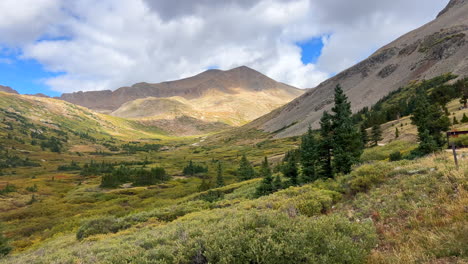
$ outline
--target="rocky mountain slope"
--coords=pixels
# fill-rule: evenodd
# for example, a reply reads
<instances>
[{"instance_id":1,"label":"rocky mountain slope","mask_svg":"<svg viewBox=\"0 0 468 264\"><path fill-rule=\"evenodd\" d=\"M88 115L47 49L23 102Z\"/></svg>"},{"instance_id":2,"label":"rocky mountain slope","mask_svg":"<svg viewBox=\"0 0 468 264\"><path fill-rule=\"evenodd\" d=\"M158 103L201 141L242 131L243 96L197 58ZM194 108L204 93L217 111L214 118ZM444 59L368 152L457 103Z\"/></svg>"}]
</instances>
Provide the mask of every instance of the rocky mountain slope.
<instances>
[{"instance_id":1,"label":"rocky mountain slope","mask_svg":"<svg viewBox=\"0 0 468 264\"><path fill-rule=\"evenodd\" d=\"M129 87L123 87L113 91L108 90L102 91L80 92L62 95L60 99L98 111L121 117L143 119L169 119L182 116L188 116L202 120L216 122L220 121L232 125L238 125L243 124L269 112L278 107L282 106L303 93L304 91L276 81L248 67L243 66L228 71L214 70L209 70L192 77L179 80L153 84L145 83L139 83Z\"/></svg>"},{"instance_id":2,"label":"rocky mountain slope","mask_svg":"<svg viewBox=\"0 0 468 264\"><path fill-rule=\"evenodd\" d=\"M0 85L0 92L10 93L17 94L18 94L18 92L10 87L8 86L4 86Z\"/></svg>"},{"instance_id":3,"label":"rocky mountain slope","mask_svg":"<svg viewBox=\"0 0 468 264\"><path fill-rule=\"evenodd\" d=\"M281 131L275 136L282 137L297 135L305 132L309 124L316 128L323 111L331 109L333 101L333 89L338 84L342 85L352 104L353 111L358 111L364 107L372 105L385 95L415 80L428 79L449 72L462 76L468 76L468 0L451 0L447 7L439 13L436 19L417 29L406 34L378 50L368 58L327 80L286 105L256 120L248 125L268 132Z\"/></svg>"}]
</instances>

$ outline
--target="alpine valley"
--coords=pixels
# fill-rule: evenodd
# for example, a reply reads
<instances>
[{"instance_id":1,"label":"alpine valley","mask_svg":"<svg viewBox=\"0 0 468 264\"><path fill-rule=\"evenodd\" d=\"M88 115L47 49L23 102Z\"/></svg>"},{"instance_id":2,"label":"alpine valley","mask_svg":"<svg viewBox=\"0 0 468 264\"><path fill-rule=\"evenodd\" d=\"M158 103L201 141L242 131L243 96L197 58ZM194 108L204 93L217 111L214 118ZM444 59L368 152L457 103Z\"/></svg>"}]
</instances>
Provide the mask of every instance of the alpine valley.
<instances>
[{"instance_id":1,"label":"alpine valley","mask_svg":"<svg viewBox=\"0 0 468 264\"><path fill-rule=\"evenodd\" d=\"M0 86L0 263L266 263L468 263L468 132L468 94L468 0L451 0L435 19L380 48L367 58L312 88L301 89L276 81L249 67L242 66L228 70L211 69L188 78L158 83L140 83L112 90L65 93L58 97L50 97L43 94L20 94L12 87ZM459 136L447 137L447 131L460 132Z\"/></svg>"}]
</instances>

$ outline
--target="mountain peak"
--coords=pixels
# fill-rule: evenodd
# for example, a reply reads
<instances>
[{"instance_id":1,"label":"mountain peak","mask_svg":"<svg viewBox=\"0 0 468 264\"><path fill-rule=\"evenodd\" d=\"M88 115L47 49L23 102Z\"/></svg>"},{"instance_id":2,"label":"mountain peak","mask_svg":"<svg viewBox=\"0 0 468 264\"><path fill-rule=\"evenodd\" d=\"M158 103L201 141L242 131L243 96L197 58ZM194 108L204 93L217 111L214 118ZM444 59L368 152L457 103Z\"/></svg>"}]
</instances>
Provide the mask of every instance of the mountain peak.
<instances>
[{"instance_id":1,"label":"mountain peak","mask_svg":"<svg viewBox=\"0 0 468 264\"><path fill-rule=\"evenodd\" d=\"M452 9L459 6L463 5L467 3L467 0L450 0L446 7L436 16L439 17L443 15Z\"/></svg>"},{"instance_id":2,"label":"mountain peak","mask_svg":"<svg viewBox=\"0 0 468 264\"><path fill-rule=\"evenodd\" d=\"M17 91L12 88L8 86L4 86L0 85L0 92L4 92L8 93L19 94Z\"/></svg>"},{"instance_id":3,"label":"mountain peak","mask_svg":"<svg viewBox=\"0 0 468 264\"><path fill-rule=\"evenodd\" d=\"M63 94L60 99L106 113L111 113L115 111L126 103L138 99L151 97L158 98L181 97L187 100L201 99L216 94L221 101L227 95L236 97L240 93L257 93L261 92L272 95L270 105L278 106L283 104L302 94L303 90L278 82L259 72L246 66L241 66L228 70L211 69L200 73L194 76L178 80L155 83L140 82L128 87L122 87L114 91L109 91L79 92L68 94ZM284 98L278 98L279 95Z\"/></svg>"}]
</instances>

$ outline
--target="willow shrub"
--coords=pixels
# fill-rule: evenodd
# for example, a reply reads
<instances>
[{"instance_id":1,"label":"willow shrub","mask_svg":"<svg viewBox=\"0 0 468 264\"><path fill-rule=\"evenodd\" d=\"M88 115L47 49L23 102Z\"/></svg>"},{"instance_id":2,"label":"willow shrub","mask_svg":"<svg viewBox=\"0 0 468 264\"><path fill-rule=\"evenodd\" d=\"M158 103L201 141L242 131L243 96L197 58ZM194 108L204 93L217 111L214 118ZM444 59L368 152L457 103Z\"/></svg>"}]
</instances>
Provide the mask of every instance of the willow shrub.
<instances>
[{"instance_id":1,"label":"willow shrub","mask_svg":"<svg viewBox=\"0 0 468 264\"><path fill-rule=\"evenodd\" d=\"M106 262L119 263L137 262L142 263L264 263L272 264L281 263L363 263L376 242L376 237L372 223L356 223L337 216L322 216L315 218L311 218L304 216L291 217L286 214L267 210L258 211L254 210L243 211L231 210L214 210L208 213L195 213L142 237L135 238L141 246L136 248L130 247L117 252L111 257L106 259ZM127 239L127 245L132 243Z\"/></svg>"}]
</instances>

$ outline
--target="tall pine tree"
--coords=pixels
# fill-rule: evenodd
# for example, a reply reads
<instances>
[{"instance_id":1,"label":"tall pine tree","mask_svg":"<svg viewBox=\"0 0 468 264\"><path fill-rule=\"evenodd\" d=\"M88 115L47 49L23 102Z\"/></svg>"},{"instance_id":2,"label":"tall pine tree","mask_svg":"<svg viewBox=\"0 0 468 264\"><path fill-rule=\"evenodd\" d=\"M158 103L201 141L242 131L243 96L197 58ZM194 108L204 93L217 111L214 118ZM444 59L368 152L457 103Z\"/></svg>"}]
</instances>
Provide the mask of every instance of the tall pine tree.
<instances>
[{"instance_id":1,"label":"tall pine tree","mask_svg":"<svg viewBox=\"0 0 468 264\"><path fill-rule=\"evenodd\" d=\"M439 149L445 145L446 138L443 133L449 130L451 124L449 119L442 108L439 104L430 104L425 91L421 89L417 91L417 97L416 106L413 112L413 116L411 117L412 123L416 125L417 127L420 144L418 149L421 154L427 154L435 151L435 149Z\"/></svg>"},{"instance_id":2,"label":"tall pine tree","mask_svg":"<svg viewBox=\"0 0 468 264\"><path fill-rule=\"evenodd\" d=\"M377 146L379 141L382 140L382 133L381 128L379 124L374 124L376 125L372 126L371 133L371 138L372 146Z\"/></svg>"},{"instance_id":3,"label":"tall pine tree","mask_svg":"<svg viewBox=\"0 0 468 264\"><path fill-rule=\"evenodd\" d=\"M247 159L246 155L244 154L243 154L239 164L239 167L237 171L237 176L238 176L240 180L248 180L254 178L255 174L255 172L251 164Z\"/></svg>"},{"instance_id":4,"label":"tall pine tree","mask_svg":"<svg viewBox=\"0 0 468 264\"><path fill-rule=\"evenodd\" d=\"M258 197L272 193L274 191L272 173L268 162L267 157L265 157L260 169L260 174L263 178L263 179L258 187L257 186L256 192L256 196Z\"/></svg>"},{"instance_id":5,"label":"tall pine tree","mask_svg":"<svg viewBox=\"0 0 468 264\"><path fill-rule=\"evenodd\" d=\"M320 133L321 139L318 145L318 153L319 157L318 159L319 169L318 174L320 178L329 178L333 177L332 156L333 144L332 116L325 111L320 121L320 127L321 125Z\"/></svg>"},{"instance_id":6,"label":"tall pine tree","mask_svg":"<svg viewBox=\"0 0 468 264\"><path fill-rule=\"evenodd\" d=\"M277 191L283 188L283 184L280 176L278 174L274 179L272 184L274 192L275 191Z\"/></svg>"},{"instance_id":7,"label":"tall pine tree","mask_svg":"<svg viewBox=\"0 0 468 264\"><path fill-rule=\"evenodd\" d=\"M464 113L461 120L461 123L468 123L468 116Z\"/></svg>"},{"instance_id":8,"label":"tall pine tree","mask_svg":"<svg viewBox=\"0 0 468 264\"><path fill-rule=\"evenodd\" d=\"M305 183L315 181L318 177L317 169L318 151L318 145L314 135L310 126L309 125L308 131L302 138L300 149L300 160L302 168L302 178L301 180Z\"/></svg>"},{"instance_id":9,"label":"tall pine tree","mask_svg":"<svg viewBox=\"0 0 468 264\"><path fill-rule=\"evenodd\" d=\"M223 174L223 170L221 162L219 160L217 168L217 176L216 181L217 187L221 187L225 185L224 180Z\"/></svg>"},{"instance_id":10,"label":"tall pine tree","mask_svg":"<svg viewBox=\"0 0 468 264\"><path fill-rule=\"evenodd\" d=\"M283 170L282 168L283 175L289 179L288 184L291 186L295 186L299 184L298 174L298 170L296 162L296 156L294 152L288 152L286 155L284 160L285 164L283 166Z\"/></svg>"},{"instance_id":11,"label":"tall pine tree","mask_svg":"<svg viewBox=\"0 0 468 264\"><path fill-rule=\"evenodd\" d=\"M331 119L333 135L332 139L333 153L333 167L336 173L343 173L347 174L351 171L352 165L358 162L363 150L360 133L355 127L352 118L351 106L347 98L340 85L337 85L335 89L335 96L334 100L335 104L332 110L333 114Z\"/></svg>"},{"instance_id":12,"label":"tall pine tree","mask_svg":"<svg viewBox=\"0 0 468 264\"><path fill-rule=\"evenodd\" d=\"M369 141L368 135L366 129L364 125L362 125L360 126L361 140L362 144L364 148L368 145L367 144Z\"/></svg>"}]
</instances>

